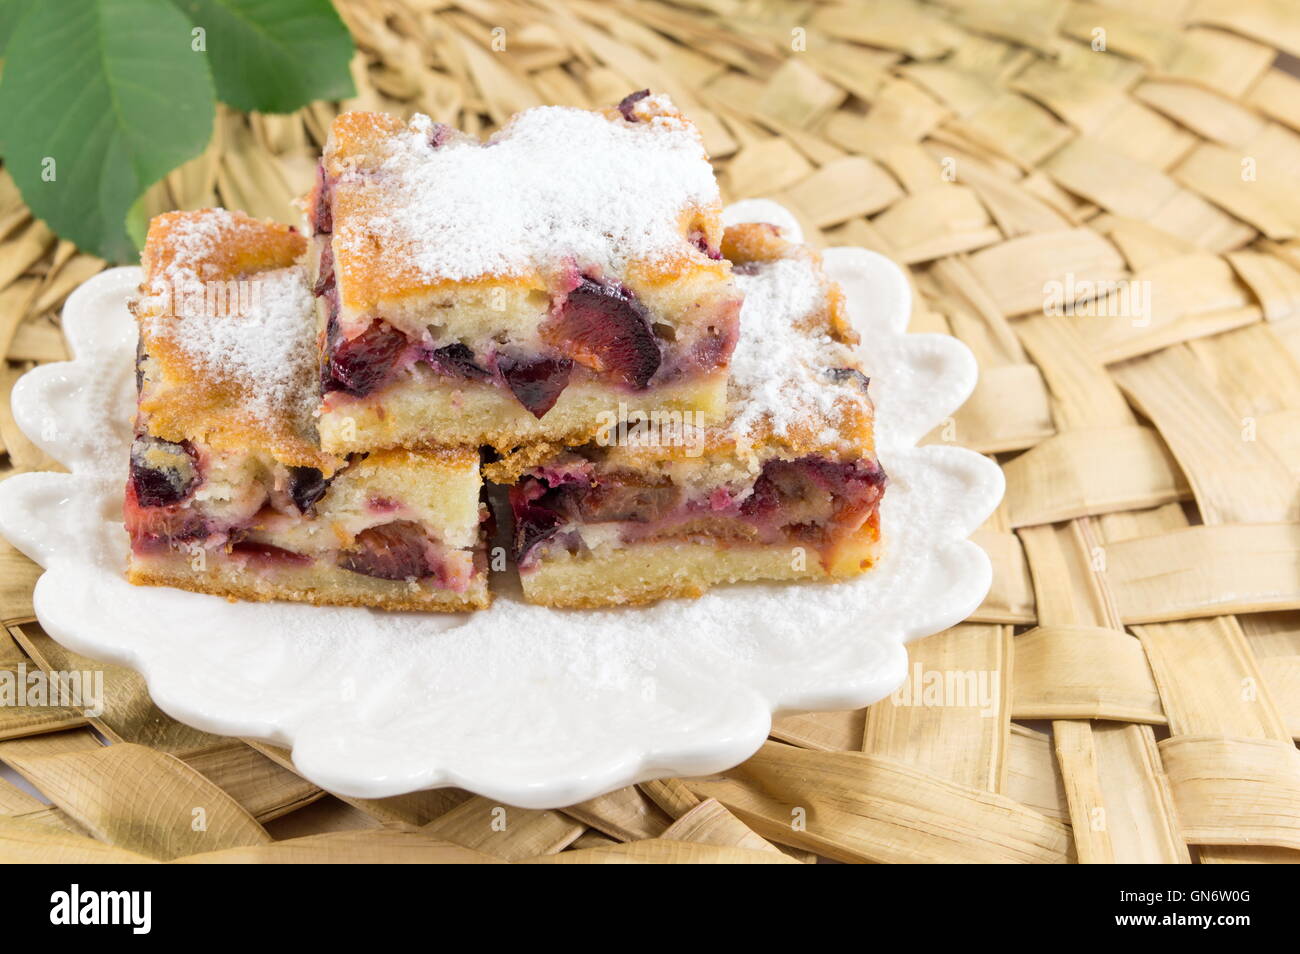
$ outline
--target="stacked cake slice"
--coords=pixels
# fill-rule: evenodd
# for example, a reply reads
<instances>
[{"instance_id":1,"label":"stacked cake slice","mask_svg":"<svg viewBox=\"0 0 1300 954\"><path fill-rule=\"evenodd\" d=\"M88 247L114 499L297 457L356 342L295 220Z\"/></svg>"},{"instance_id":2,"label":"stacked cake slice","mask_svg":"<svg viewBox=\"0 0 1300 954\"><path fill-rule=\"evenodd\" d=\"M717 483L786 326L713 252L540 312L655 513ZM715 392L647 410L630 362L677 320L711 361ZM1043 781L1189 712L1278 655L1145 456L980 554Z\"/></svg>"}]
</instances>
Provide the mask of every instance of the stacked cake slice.
<instances>
[{"instance_id":1,"label":"stacked cake slice","mask_svg":"<svg viewBox=\"0 0 1300 954\"><path fill-rule=\"evenodd\" d=\"M643 96L603 113L556 107L525 110L484 144L419 116L408 124L381 114L345 113L334 123L309 208L325 350L320 440L329 452L449 444L511 448L526 440L583 441L595 433L609 409L630 398L642 407L722 413L728 359L736 341L740 300L719 249L721 232L718 188L697 132L664 98Z\"/></svg>"},{"instance_id":2,"label":"stacked cake slice","mask_svg":"<svg viewBox=\"0 0 1300 954\"><path fill-rule=\"evenodd\" d=\"M391 450L342 456L320 450L314 421L319 397L314 299L301 260L306 241L294 230L222 210L163 214L152 222L143 257L145 279L135 307L140 333L136 372L139 400L125 501L125 520L131 543L128 577L135 583L169 585L241 599L280 599L404 609L456 610L487 606L486 562L482 544L479 457L476 449Z\"/></svg>"},{"instance_id":3,"label":"stacked cake slice","mask_svg":"<svg viewBox=\"0 0 1300 954\"><path fill-rule=\"evenodd\" d=\"M126 498L131 580L238 597L447 611L488 605L486 476L504 490L525 599L553 606L598 606L698 594L713 584L750 580L841 579L866 570L876 558L883 476L872 449L872 411L839 291L822 273L817 255L763 224L722 229L718 190L698 133L666 98L639 93L602 112L544 106L521 113L485 144L418 115L409 124L381 114L344 113L333 125L306 209L310 235L221 210L163 215L150 225L139 301L138 414Z\"/></svg>"},{"instance_id":4,"label":"stacked cake slice","mask_svg":"<svg viewBox=\"0 0 1300 954\"><path fill-rule=\"evenodd\" d=\"M662 597L695 596L718 583L764 580L843 579L867 570L875 561L880 538L878 508L886 480L872 447L873 412L864 377L850 348L857 340L846 321L841 291L823 275L818 257L805 247L786 242L773 225L747 224L728 228L722 247L745 295L740 342L733 357L725 419L691 434L689 425L646 414L581 447L528 447L486 468L490 479L511 483L515 554L526 598L546 605L582 607L644 602Z\"/></svg>"}]
</instances>

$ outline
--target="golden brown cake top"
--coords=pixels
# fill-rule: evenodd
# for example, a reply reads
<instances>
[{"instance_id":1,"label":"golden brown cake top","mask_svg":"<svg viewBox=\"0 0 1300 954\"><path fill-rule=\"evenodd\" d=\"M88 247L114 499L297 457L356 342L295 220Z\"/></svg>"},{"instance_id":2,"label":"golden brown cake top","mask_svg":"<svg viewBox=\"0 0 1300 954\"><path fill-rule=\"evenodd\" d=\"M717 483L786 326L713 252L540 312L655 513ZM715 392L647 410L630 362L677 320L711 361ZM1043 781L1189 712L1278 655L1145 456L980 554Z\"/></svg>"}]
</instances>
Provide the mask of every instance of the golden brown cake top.
<instances>
[{"instance_id":1,"label":"golden brown cake top","mask_svg":"<svg viewBox=\"0 0 1300 954\"><path fill-rule=\"evenodd\" d=\"M664 96L646 96L599 113L566 107L539 107L521 112L485 143L417 114L408 124L384 114L344 113L335 120L323 158L331 209L332 247L342 306L352 311L455 283L507 283L545 287L566 273L591 272L649 282L670 280L684 269L703 269L726 276L726 263L708 255L721 241L719 190L698 132Z\"/></svg>"},{"instance_id":2,"label":"golden brown cake top","mask_svg":"<svg viewBox=\"0 0 1300 954\"><path fill-rule=\"evenodd\" d=\"M732 360L728 396L728 429L730 438L741 444L785 440L812 453L846 443L871 451L870 428L873 410L853 347L859 341L848 320L843 291L823 273L821 257L810 247L787 241L774 225L745 223L728 228L723 244L733 252L737 284L746 298L741 314L741 335ZM766 233L762 250L753 249L747 236Z\"/></svg>"},{"instance_id":3,"label":"golden brown cake top","mask_svg":"<svg viewBox=\"0 0 1300 954\"><path fill-rule=\"evenodd\" d=\"M318 399L314 301L304 268L297 262L305 250L305 239L290 227L220 209L162 214L151 223L142 259L145 275L135 307L142 344L141 422L152 434L170 441L195 440L221 450L246 450L269 453L287 465L316 467L331 474L340 461L317 450L313 415Z\"/></svg>"}]
</instances>

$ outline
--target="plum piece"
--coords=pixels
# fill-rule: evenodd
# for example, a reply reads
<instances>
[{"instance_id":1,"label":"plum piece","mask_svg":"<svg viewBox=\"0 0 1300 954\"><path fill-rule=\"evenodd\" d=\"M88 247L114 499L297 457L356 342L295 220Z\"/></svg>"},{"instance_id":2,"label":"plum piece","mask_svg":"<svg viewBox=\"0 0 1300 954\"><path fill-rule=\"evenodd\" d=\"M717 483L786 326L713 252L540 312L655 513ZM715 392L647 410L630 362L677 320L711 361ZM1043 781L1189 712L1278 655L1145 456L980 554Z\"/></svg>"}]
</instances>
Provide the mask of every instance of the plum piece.
<instances>
[{"instance_id":1,"label":"plum piece","mask_svg":"<svg viewBox=\"0 0 1300 954\"><path fill-rule=\"evenodd\" d=\"M833 368L826 370L829 377L837 384L851 382L857 385L864 394L868 394L869 378L859 370L851 368Z\"/></svg>"},{"instance_id":2,"label":"plum piece","mask_svg":"<svg viewBox=\"0 0 1300 954\"><path fill-rule=\"evenodd\" d=\"M491 377L490 373L476 362L473 350L463 343L458 342L433 350L429 355L429 363L436 369L447 374L471 380L486 380Z\"/></svg>"},{"instance_id":3,"label":"plum piece","mask_svg":"<svg viewBox=\"0 0 1300 954\"><path fill-rule=\"evenodd\" d=\"M289 468L289 493L300 513L306 514L313 510L316 503L325 495L332 478L326 478L319 469L308 466L294 466Z\"/></svg>"},{"instance_id":4,"label":"plum piece","mask_svg":"<svg viewBox=\"0 0 1300 954\"><path fill-rule=\"evenodd\" d=\"M181 548L208 537L211 531L207 521L199 514L187 507L176 505L146 505L140 500L134 471L127 484L123 510L125 527L130 537L133 550L140 552L160 552Z\"/></svg>"},{"instance_id":5,"label":"plum piece","mask_svg":"<svg viewBox=\"0 0 1300 954\"><path fill-rule=\"evenodd\" d=\"M856 527L870 515L882 497L887 483L887 476L878 461L856 460L849 462L835 462L819 457L809 457L797 462L815 482L831 493L834 507L833 519L838 523Z\"/></svg>"},{"instance_id":6,"label":"plum piece","mask_svg":"<svg viewBox=\"0 0 1300 954\"><path fill-rule=\"evenodd\" d=\"M859 523L880 499L886 480L884 472L876 461L857 460L846 462L835 462L819 456L810 456L793 460L772 459L765 462L751 494L741 504L741 514L748 518L762 520L777 517L784 506L797 504L819 494L829 495L832 511L826 515L840 523Z\"/></svg>"},{"instance_id":7,"label":"plum piece","mask_svg":"<svg viewBox=\"0 0 1300 954\"><path fill-rule=\"evenodd\" d=\"M328 331L328 357L322 369L322 386L325 391L342 391L357 397L363 397L373 392L386 377L407 343L405 335L377 319L360 335L350 340L342 339L338 332L336 320L331 319Z\"/></svg>"},{"instance_id":8,"label":"plum piece","mask_svg":"<svg viewBox=\"0 0 1300 954\"><path fill-rule=\"evenodd\" d=\"M681 489L673 485L651 486L606 479L592 486L578 498L577 506L583 520L591 523L613 521L652 522L670 513L681 501L683 495Z\"/></svg>"},{"instance_id":9,"label":"plum piece","mask_svg":"<svg viewBox=\"0 0 1300 954\"><path fill-rule=\"evenodd\" d=\"M200 515L186 508L176 507L144 507L139 504L132 487L128 487L124 508L124 524L131 541L132 549L138 552L160 552L185 548L207 538L212 532L208 522Z\"/></svg>"},{"instance_id":10,"label":"plum piece","mask_svg":"<svg viewBox=\"0 0 1300 954\"><path fill-rule=\"evenodd\" d=\"M649 96L648 88L633 92L622 99L617 108L624 119L629 122L638 122L634 110L636 103Z\"/></svg>"},{"instance_id":11,"label":"plum piece","mask_svg":"<svg viewBox=\"0 0 1300 954\"><path fill-rule=\"evenodd\" d=\"M689 363L702 371L712 371L725 366L729 361L736 347L739 337L739 321L734 319L709 326L691 345L689 351Z\"/></svg>"},{"instance_id":12,"label":"plum piece","mask_svg":"<svg viewBox=\"0 0 1300 954\"><path fill-rule=\"evenodd\" d=\"M516 564L522 569L527 569L536 562L536 552L540 545L555 535L564 521L563 516L555 509L547 504L556 498L557 491L546 487L546 483L526 477L521 483L511 487L508 494L514 520L513 548Z\"/></svg>"},{"instance_id":13,"label":"plum piece","mask_svg":"<svg viewBox=\"0 0 1300 954\"><path fill-rule=\"evenodd\" d=\"M323 162L319 162L317 166L315 186L313 190L309 221L314 234L327 234L332 232L332 183L325 170Z\"/></svg>"},{"instance_id":14,"label":"plum piece","mask_svg":"<svg viewBox=\"0 0 1300 954\"><path fill-rule=\"evenodd\" d=\"M661 350L644 309L629 291L617 284L600 283L584 277L556 308L540 329L543 340L580 364L598 373L607 374L633 388L644 389L658 370L662 360Z\"/></svg>"},{"instance_id":15,"label":"plum piece","mask_svg":"<svg viewBox=\"0 0 1300 954\"><path fill-rule=\"evenodd\" d=\"M350 571L385 580L401 580L418 579L432 575L436 570L429 556L429 537L423 528L413 521L399 520L366 529L357 535L352 548L339 552L338 566Z\"/></svg>"},{"instance_id":16,"label":"plum piece","mask_svg":"<svg viewBox=\"0 0 1300 954\"><path fill-rule=\"evenodd\" d=\"M755 481L751 493L740 503L740 512L742 516L753 519L762 519L772 516L778 510L781 501L778 487L765 465L763 471Z\"/></svg>"},{"instance_id":17,"label":"plum piece","mask_svg":"<svg viewBox=\"0 0 1300 954\"><path fill-rule=\"evenodd\" d=\"M516 359L506 355L499 355L496 362L497 370L520 403L536 417L540 419L552 408L569 382L573 362L567 358Z\"/></svg>"},{"instance_id":18,"label":"plum piece","mask_svg":"<svg viewBox=\"0 0 1300 954\"><path fill-rule=\"evenodd\" d=\"M268 562L269 563L290 566L304 566L310 564L313 559L309 556L266 543L246 540L240 540L231 545L231 553Z\"/></svg>"},{"instance_id":19,"label":"plum piece","mask_svg":"<svg viewBox=\"0 0 1300 954\"><path fill-rule=\"evenodd\" d=\"M130 455L130 479L137 503L143 507L161 507L179 503L187 497L199 480L196 454L188 441L175 443L143 435L137 437L133 443Z\"/></svg>"},{"instance_id":20,"label":"plum piece","mask_svg":"<svg viewBox=\"0 0 1300 954\"><path fill-rule=\"evenodd\" d=\"M689 240L691 243L711 260L721 260L723 257L721 250L710 245L707 237L703 231L699 230L695 230L690 233Z\"/></svg>"},{"instance_id":21,"label":"plum piece","mask_svg":"<svg viewBox=\"0 0 1300 954\"><path fill-rule=\"evenodd\" d=\"M433 122L428 137L428 141L431 148L436 150L456 138L457 130L453 127L443 123L437 122Z\"/></svg>"},{"instance_id":22,"label":"plum piece","mask_svg":"<svg viewBox=\"0 0 1300 954\"><path fill-rule=\"evenodd\" d=\"M322 248L318 268L318 278L313 288L313 296L320 297L335 291L336 282L332 241L326 240Z\"/></svg>"},{"instance_id":23,"label":"plum piece","mask_svg":"<svg viewBox=\"0 0 1300 954\"><path fill-rule=\"evenodd\" d=\"M523 570L536 563L536 551L539 546L556 534L562 522L558 514L542 507L527 506L515 513L514 555L517 565Z\"/></svg>"}]
</instances>

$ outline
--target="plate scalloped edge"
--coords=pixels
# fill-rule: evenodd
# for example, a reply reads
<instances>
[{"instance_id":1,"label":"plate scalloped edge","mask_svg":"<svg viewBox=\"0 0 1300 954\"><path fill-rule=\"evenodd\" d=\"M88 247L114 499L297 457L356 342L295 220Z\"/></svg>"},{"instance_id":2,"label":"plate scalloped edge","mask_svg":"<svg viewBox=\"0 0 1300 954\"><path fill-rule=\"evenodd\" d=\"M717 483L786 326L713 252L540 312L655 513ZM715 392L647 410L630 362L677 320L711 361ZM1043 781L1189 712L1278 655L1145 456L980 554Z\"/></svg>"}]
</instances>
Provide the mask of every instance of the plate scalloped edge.
<instances>
[{"instance_id":1,"label":"plate scalloped edge","mask_svg":"<svg viewBox=\"0 0 1300 954\"><path fill-rule=\"evenodd\" d=\"M877 404L877 446L891 483L881 508L887 549L879 567L858 580L839 584L725 587L694 601L670 600L646 608L603 611L555 611L525 605L508 594L470 618L277 604L240 604L176 590L130 587L121 574L127 546L119 515L133 402L134 324L125 306L139 279L138 268L116 268L93 278L67 299L63 325L74 360L37 367L18 381L13 393L13 413L23 432L71 472L17 474L0 483L0 532L45 568L34 593L36 615L51 636L76 652L141 671L157 705L172 716L206 731L261 739L291 747L297 771L325 789L356 797L380 797L451 784L525 809L562 807L649 778L717 773L747 758L766 738L774 712L859 708L885 697L906 674L904 642L951 627L976 609L992 583L990 559L968 537L998 505L1005 485L997 464L968 449L916 443L968 398L978 371L970 350L950 336L906 333L912 295L904 273L888 259L861 248L826 249L825 268L844 287ZM799 227L784 207L750 199L727 208L725 221L772 221L799 238Z\"/></svg>"}]
</instances>

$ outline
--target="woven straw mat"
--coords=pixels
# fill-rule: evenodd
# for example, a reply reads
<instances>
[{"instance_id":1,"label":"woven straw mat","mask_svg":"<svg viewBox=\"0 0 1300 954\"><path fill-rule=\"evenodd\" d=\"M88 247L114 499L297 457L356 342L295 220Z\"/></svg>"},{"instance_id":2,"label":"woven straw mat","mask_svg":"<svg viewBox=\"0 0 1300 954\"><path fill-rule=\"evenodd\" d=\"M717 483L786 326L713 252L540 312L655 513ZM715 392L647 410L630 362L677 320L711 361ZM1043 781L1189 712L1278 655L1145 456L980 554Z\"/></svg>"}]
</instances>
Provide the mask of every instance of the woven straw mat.
<instances>
[{"instance_id":1,"label":"woven straw mat","mask_svg":"<svg viewBox=\"0 0 1300 954\"><path fill-rule=\"evenodd\" d=\"M212 146L148 193L148 212L218 205L293 222L331 118L342 108L416 112L481 134L530 105L604 106L641 87L668 92L701 127L727 199L770 196L796 212L814 244L867 246L908 266L917 294L911 330L955 334L977 355L981 382L970 401L930 437L994 456L1006 473L1006 501L976 534L995 564L994 588L969 622L910 645L912 697L859 710L781 718L760 753L723 777L649 782L558 811L518 811L451 789L372 801L334 797L296 775L284 750L195 731L160 713L133 672L106 667L106 709L97 719L63 708L0 708L0 759L46 799L0 778L0 861L170 860L663 862L1283 862L1300 860L1300 294L1300 78L1300 5L1288 0L864 0L852 3L627 0L339 0L359 48L352 66L358 97L281 116L221 113ZM7 400L12 381L33 364L67 358L58 311L68 292L105 266L32 219L7 174L0 176L0 427L5 475L54 465L15 428ZM32 619L33 564L0 541L0 667L105 668L57 646Z\"/></svg>"}]
</instances>

